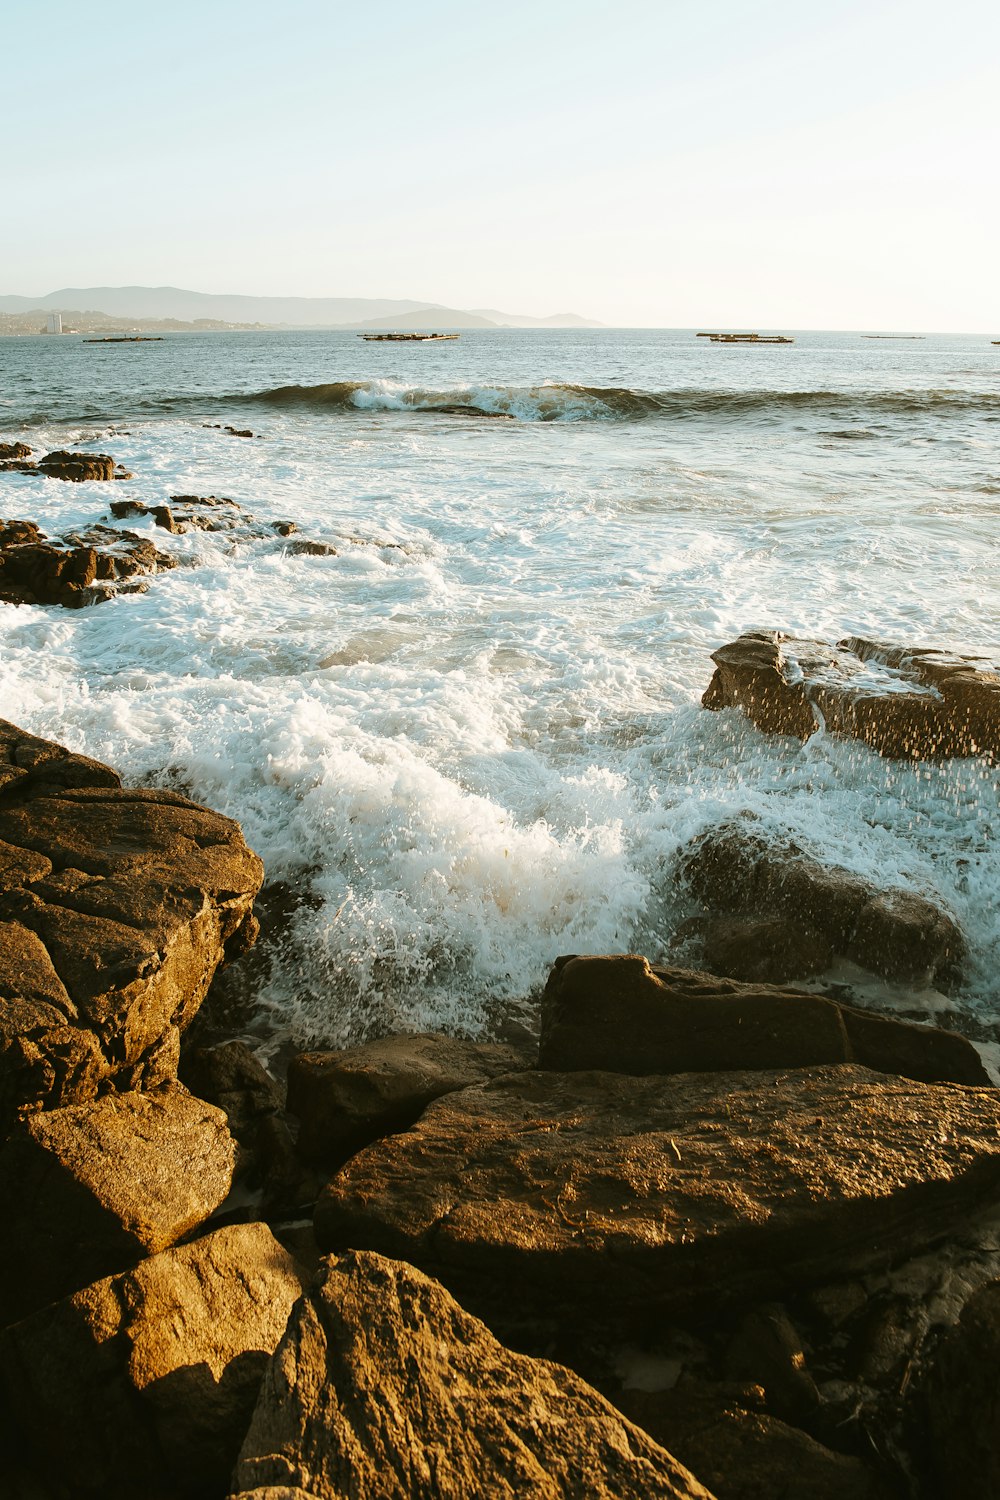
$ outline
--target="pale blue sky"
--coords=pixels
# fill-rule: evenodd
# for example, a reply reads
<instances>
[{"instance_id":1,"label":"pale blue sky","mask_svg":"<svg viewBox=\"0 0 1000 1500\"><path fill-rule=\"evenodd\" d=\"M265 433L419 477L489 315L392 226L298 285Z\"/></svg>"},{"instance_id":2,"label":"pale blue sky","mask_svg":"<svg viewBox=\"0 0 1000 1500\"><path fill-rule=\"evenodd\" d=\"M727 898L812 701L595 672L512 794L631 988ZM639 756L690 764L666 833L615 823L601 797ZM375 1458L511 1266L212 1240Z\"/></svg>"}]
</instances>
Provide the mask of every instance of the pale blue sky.
<instances>
[{"instance_id":1,"label":"pale blue sky","mask_svg":"<svg viewBox=\"0 0 1000 1500\"><path fill-rule=\"evenodd\" d=\"M887 0L807 6L800 0L615 0L515 0L489 7L456 0L260 4L181 0L171 6L15 0L9 11L0 122L8 145L0 240L0 293L40 294L65 285L140 283L265 294L395 296L540 314L573 309L613 324L963 329L1000 336L1000 74L1000 4Z\"/></svg>"}]
</instances>

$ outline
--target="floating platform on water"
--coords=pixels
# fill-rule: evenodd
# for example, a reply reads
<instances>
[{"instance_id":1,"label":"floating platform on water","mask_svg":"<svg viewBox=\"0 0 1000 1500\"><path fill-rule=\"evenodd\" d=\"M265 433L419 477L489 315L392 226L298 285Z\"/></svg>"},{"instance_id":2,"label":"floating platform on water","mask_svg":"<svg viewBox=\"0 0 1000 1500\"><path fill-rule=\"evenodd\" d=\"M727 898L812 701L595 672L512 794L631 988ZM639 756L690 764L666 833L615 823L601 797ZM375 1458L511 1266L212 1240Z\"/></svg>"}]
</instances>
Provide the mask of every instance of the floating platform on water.
<instances>
[{"instance_id":1,"label":"floating platform on water","mask_svg":"<svg viewBox=\"0 0 1000 1500\"><path fill-rule=\"evenodd\" d=\"M87 338L82 342L93 344L106 344L129 343L164 341L162 336L109 336L97 338Z\"/></svg>"},{"instance_id":2,"label":"floating platform on water","mask_svg":"<svg viewBox=\"0 0 1000 1500\"><path fill-rule=\"evenodd\" d=\"M698 333L696 337L705 337L716 343L749 345L766 344L791 344L795 342L792 337L779 335L763 336L756 333Z\"/></svg>"},{"instance_id":3,"label":"floating platform on water","mask_svg":"<svg viewBox=\"0 0 1000 1500\"><path fill-rule=\"evenodd\" d=\"M457 333L397 333L375 333L359 334L358 337L366 341L410 342L415 341L441 341L458 339L461 335Z\"/></svg>"},{"instance_id":4,"label":"floating platform on water","mask_svg":"<svg viewBox=\"0 0 1000 1500\"><path fill-rule=\"evenodd\" d=\"M863 338L869 339L910 341L917 340L923 340L926 336L920 335L880 334L874 335L862 335Z\"/></svg>"}]
</instances>

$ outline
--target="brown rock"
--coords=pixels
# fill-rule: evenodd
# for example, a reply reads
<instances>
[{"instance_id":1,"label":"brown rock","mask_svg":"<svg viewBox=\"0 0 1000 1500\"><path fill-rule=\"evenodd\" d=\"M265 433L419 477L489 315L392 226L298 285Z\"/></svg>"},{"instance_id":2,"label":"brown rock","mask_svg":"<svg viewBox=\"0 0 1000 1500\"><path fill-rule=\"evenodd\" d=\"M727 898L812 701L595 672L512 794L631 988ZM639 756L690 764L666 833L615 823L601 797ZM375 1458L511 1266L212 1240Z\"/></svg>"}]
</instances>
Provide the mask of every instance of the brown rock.
<instances>
[{"instance_id":1,"label":"brown rock","mask_svg":"<svg viewBox=\"0 0 1000 1500\"><path fill-rule=\"evenodd\" d=\"M928 1429L931 1493L943 1500L967 1500L1000 1494L1000 1281L993 1281L978 1291L964 1307L957 1325L944 1336L923 1383L922 1418Z\"/></svg>"},{"instance_id":2,"label":"brown rock","mask_svg":"<svg viewBox=\"0 0 1000 1500\"><path fill-rule=\"evenodd\" d=\"M739 1398L708 1386L695 1385L664 1392L623 1391L616 1401L622 1411L710 1485L718 1500L893 1500L896 1490L859 1459L831 1451L801 1431L772 1416L748 1408Z\"/></svg>"},{"instance_id":3,"label":"brown rock","mask_svg":"<svg viewBox=\"0 0 1000 1500\"><path fill-rule=\"evenodd\" d=\"M324 1252L350 1244L409 1259L443 1280L465 1299L491 1297L491 1306L538 1304L578 1321L581 1311L648 1324L698 1304L780 1296L931 1242L951 1229L972 1204L995 1195L1000 1179L1000 1094L990 1089L930 1086L843 1066L781 1072L633 1077L609 1073L517 1073L437 1100L408 1133L389 1137L355 1156L323 1190L314 1216L318 1243Z\"/></svg>"},{"instance_id":4,"label":"brown rock","mask_svg":"<svg viewBox=\"0 0 1000 1500\"><path fill-rule=\"evenodd\" d=\"M767 1304L750 1310L742 1316L730 1342L726 1355L726 1370L731 1379L748 1381L765 1389L768 1409L774 1414L795 1424L802 1425L820 1404L819 1393L808 1367L801 1340L784 1307L779 1304Z\"/></svg>"},{"instance_id":5,"label":"brown rock","mask_svg":"<svg viewBox=\"0 0 1000 1500\"><path fill-rule=\"evenodd\" d=\"M262 878L261 862L246 846L237 825L170 792L121 790L114 771L0 721L0 1136L20 1112L82 1102L111 1087L125 1090L161 1080L176 1062L177 1036L194 1016L218 965L255 927L250 908Z\"/></svg>"},{"instance_id":6,"label":"brown rock","mask_svg":"<svg viewBox=\"0 0 1000 1500\"><path fill-rule=\"evenodd\" d=\"M749 982L779 984L790 978L802 979L825 971L832 965L834 955L832 945L818 930L807 923L790 922L783 917L761 917L742 919L731 917L711 920L704 925L702 936L702 950L705 969L714 974Z\"/></svg>"},{"instance_id":7,"label":"brown rock","mask_svg":"<svg viewBox=\"0 0 1000 1500\"><path fill-rule=\"evenodd\" d=\"M524 1067L528 1060L514 1048L459 1040L441 1035L411 1034L394 1036L347 1051L299 1054L290 1064L288 1079L288 1109L301 1120L297 1149L306 1160L337 1166L362 1147L384 1135L409 1128L431 1101L443 1095Z\"/></svg>"},{"instance_id":8,"label":"brown rock","mask_svg":"<svg viewBox=\"0 0 1000 1500\"><path fill-rule=\"evenodd\" d=\"M33 450L27 445L21 442L8 443L0 441L0 460L10 461L30 458Z\"/></svg>"},{"instance_id":9,"label":"brown rock","mask_svg":"<svg viewBox=\"0 0 1000 1500\"><path fill-rule=\"evenodd\" d=\"M124 1273L101 1281L9 1328L0 1340L0 1372L8 1409L17 1425L18 1445L65 1500L174 1500L222 1493L247 1426L264 1370L301 1289L299 1269L263 1224L224 1228L194 1243L160 1253Z\"/></svg>"},{"instance_id":10,"label":"brown rock","mask_svg":"<svg viewBox=\"0 0 1000 1500\"><path fill-rule=\"evenodd\" d=\"M600 1068L639 1075L734 1069L793 1068L825 1063L850 1062L922 1081L989 1085L988 1075L973 1044L957 1034L855 1009L820 995L760 984L752 985L684 969L653 967L639 955L558 958L542 995L540 1067L562 1071Z\"/></svg>"},{"instance_id":11,"label":"brown rock","mask_svg":"<svg viewBox=\"0 0 1000 1500\"><path fill-rule=\"evenodd\" d=\"M338 555L336 548L330 544L306 539L302 539L291 542L286 550L291 555L326 556L334 556Z\"/></svg>"},{"instance_id":12,"label":"brown rock","mask_svg":"<svg viewBox=\"0 0 1000 1500\"><path fill-rule=\"evenodd\" d=\"M226 1197L232 1184L235 1149L222 1112L191 1096L175 1083L153 1092L112 1095L91 1103L33 1115L0 1152L0 1199L6 1206L4 1234L0 1242L0 1322L7 1323L171 1245L202 1224Z\"/></svg>"},{"instance_id":13,"label":"brown rock","mask_svg":"<svg viewBox=\"0 0 1000 1500\"><path fill-rule=\"evenodd\" d=\"M77 482L88 481L112 481L115 477L116 462L110 455L81 453L59 450L46 455L38 461L38 469L48 477Z\"/></svg>"},{"instance_id":14,"label":"brown rock","mask_svg":"<svg viewBox=\"0 0 1000 1500\"><path fill-rule=\"evenodd\" d=\"M133 534L95 525L80 533L69 533L54 539L47 538L33 522L16 521L0 522L0 601L11 603L55 604L74 609L105 601L119 591L144 587L137 578L176 566L174 560L157 550L153 544Z\"/></svg>"},{"instance_id":15,"label":"brown rock","mask_svg":"<svg viewBox=\"0 0 1000 1500\"><path fill-rule=\"evenodd\" d=\"M351 1252L328 1262L317 1290L298 1305L272 1362L234 1476L233 1491L256 1500L305 1492L313 1500L343 1500L364 1495L390 1500L518 1500L529 1495L540 1500L595 1500L712 1499L696 1479L571 1370L509 1351L435 1283L413 1268L370 1254Z\"/></svg>"},{"instance_id":16,"label":"brown rock","mask_svg":"<svg viewBox=\"0 0 1000 1500\"><path fill-rule=\"evenodd\" d=\"M966 954L966 943L955 918L927 898L896 888L880 888L841 867L824 865L792 840L771 838L761 831L755 819L743 816L726 822L695 839L682 859L681 871L696 896L714 913L737 914L788 926L792 945L814 930L832 951L897 982L948 984L958 979ZM780 973L781 962L771 964L777 980L804 976L805 971ZM733 977L765 977L744 972Z\"/></svg>"},{"instance_id":17,"label":"brown rock","mask_svg":"<svg viewBox=\"0 0 1000 1500\"><path fill-rule=\"evenodd\" d=\"M975 658L848 637L835 644L797 639L778 631L748 632L712 655L717 669L702 701L707 709L738 707L763 731L808 738L822 721L830 732L861 740L882 755L910 759L980 756L996 759L1000 753L1000 676Z\"/></svg>"}]
</instances>

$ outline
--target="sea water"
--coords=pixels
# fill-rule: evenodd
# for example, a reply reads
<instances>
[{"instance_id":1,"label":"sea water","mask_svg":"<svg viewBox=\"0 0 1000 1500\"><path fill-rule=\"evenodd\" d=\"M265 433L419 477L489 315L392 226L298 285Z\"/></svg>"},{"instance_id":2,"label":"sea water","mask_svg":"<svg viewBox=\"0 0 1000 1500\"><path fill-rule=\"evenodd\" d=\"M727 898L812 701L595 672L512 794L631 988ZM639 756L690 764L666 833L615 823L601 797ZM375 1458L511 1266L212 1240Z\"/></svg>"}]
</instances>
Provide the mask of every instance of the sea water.
<instances>
[{"instance_id":1,"label":"sea water","mask_svg":"<svg viewBox=\"0 0 1000 1500\"><path fill-rule=\"evenodd\" d=\"M178 789L239 820L268 873L303 897L256 997L262 1026L279 1040L343 1043L392 1029L437 1028L478 1036L531 1009L557 954L635 951L676 960L675 933L691 904L676 875L682 850L700 831L744 809L825 860L942 901L964 925L973 954L965 984L950 1000L869 986L874 997L989 1031L1000 1014L996 771L976 760L904 765L820 732L807 742L761 735L738 713L701 710L713 650L748 628L777 628L830 641L853 633L997 657L1000 589L995 550L1000 499L1000 353L985 336L894 341L809 332L787 346L716 346L690 332L597 330L467 332L452 342L390 344L332 332L176 334L158 342L98 345L70 337L0 339L0 439L113 453L135 476L113 486L0 475L0 515L35 519L49 534L107 518L110 499L165 503L172 494L231 496L263 522L293 520L303 536L335 545L337 556L293 556L288 543L200 532L171 537L146 518L119 523L151 538L181 564L138 592L86 610L0 606L0 713L19 724L114 765L128 782Z\"/></svg>"}]
</instances>

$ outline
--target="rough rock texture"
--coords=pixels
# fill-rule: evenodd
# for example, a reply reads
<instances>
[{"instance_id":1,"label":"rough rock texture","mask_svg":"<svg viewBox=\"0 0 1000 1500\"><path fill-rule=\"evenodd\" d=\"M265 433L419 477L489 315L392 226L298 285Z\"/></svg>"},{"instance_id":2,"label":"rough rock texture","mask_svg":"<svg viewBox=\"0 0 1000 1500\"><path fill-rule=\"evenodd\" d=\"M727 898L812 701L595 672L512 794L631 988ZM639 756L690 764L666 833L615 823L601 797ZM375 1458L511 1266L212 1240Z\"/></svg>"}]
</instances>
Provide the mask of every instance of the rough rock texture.
<instances>
[{"instance_id":1,"label":"rough rock texture","mask_svg":"<svg viewBox=\"0 0 1000 1500\"><path fill-rule=\"evenodd\" d=\"M0 1382L21 1453L26 1452L61 1500L166 1500L223 1493L253 1409L261 1378L301 1289L300 1270L263 1224L224 1228L191 1244L162 1252L123 1274L104 1279L12 1326L0 1338Z\"/></svg>"},{"instance_id":2,"label":"rough rock texture","mask_svg":"<svg viewBox=\"0 0 1000 1500\"><path fill-rule=\"evenodd\" d=\"M29 459L33 451L29 445L20 442L0 442L0 460L7 461Z\"/></svg>"},{"instance_id":3,"label":"rough rock texture","mask_svg":"<svg viewBox=\"0 0 1000 1500\"><path fill-rule=\"evenodd\" d=\"M818 956L826 948L890 979L901 982L950 984L959 977L966 954L965 939L955 919L940 906L918 894L891 887L879 889L847 869L822 864L792 840L769 837L751 817L739 817L712 829L694 840L682 859L681 872L698 898L714 913L749 915L787 926L791 934L819 933ZM802 975L793 953L788 955L792 967L783 972L777 947L767 947L765 934L758 933L772 962L773 982ZM753 953L745 952L743 971L731 977L765 979L766 975L745 972Z\"/></svg>"},{"instance_id":4,"label":"rough rock texture","mask_svg":"<svg viewBox=\"0 0 1000 1500\"><path fill-rule=\"evenodd\" d=\"M717 669L702 701L707 709L739 707L762 731L808 738L823 722L828 731L860 740L883 755L911 759L983 755L995 760L1000 754L1000 676L975 658L848 637L835 644L797 639L777 631L749 632L712 654Z\"/></svg>"},{"instance_id":5,"label":"rough rock texture","mask_svg":"<svg viewBox=\"0 0 1000 1500\"><path fill-rule=\"evenodd\" d=\"M128 1089L161 1081L176 1071L178 1037L193 1017L220 962L243 951L256 934L251 908L262 878L261 861L246 847L237 824L177 795L162 791L121 789L114 771L0 720L0 1135L20 1112L87 1101L106 1088Z\"/></svg>"},{"instance_id":6,"label":"rough rock texture","mask_svg":"<svg viewBox=\"0 0 1000 1500\"><path fill-rule=\"evenodd\" d=\"M697 971L654 967L638 955L602 957L563 957L553 967L542 998L540 1066L554 1071L602 1068L636 1075L803 1066L819 1063L855 1062L869 1068L922 1081L988 1085L990 1079L974 1046L961 1035L852 1008L821 995L764 985L745 984Z\"/></svg>"},{"instance_id":7,"label":"rough rock texture","mask_svg":"<svg viewBox=\"0 0 1000 1500\"><path fill-rule=\"evenodd\" d=\"M54 604L73 609L106 601L116 593L146 586L138 581L145 575L175 567L175 561L135 534L98 525L50 540L33 522L21 520L0 521L0 601L17 604Z\"/></svg>"},{"instance_id":8,"label":"rough rock texture","mask_svg":"<svg viewBox=\"0 0 1000 1500\"><path fill-rule=\"evenodd\" d=\"M364 1253L349 1253L328 1262L317 1290L298 1305L268 1371L234 1477L234 1490L257 1497L303 1491L315 1500L480 1500L577 1500L583 1494L596 1500L712 1497L694 1477L575 1374L561 1366L513 1353L456 1303L442 1287L409 1266Z\"/></svg>"},{"instance_id":9,"label":"rough rock texture","mask_svg":"<svg viewBox=\"0 0 1000 1500\"><path fill-rule=\"evenodd\" d=\"M579 1321L581 1311L649 1325L662 1313L685 1314L700 1301L773 1297L929 1243L1000 1186L1000 1093L991 1089L927 1085L844 1066L778 1072L632 1077L608 1072L512 1074L436 1101L408 1133L389 1137L355 1156L324 1189L315 1212L319 1248L367 1247L418 1263L477 1306L483 1294L507 1304L540 1306Z\"/></svg>"},{"instance_id":10,"label":"rough rock texture","mask_svg":"<svg viewBox=\"0 0 1000 1500\"><path fill-rule=\"evenodd\" d=\"M0 1151L0 1199L5 1205L4 1233L0 1241L0 1322L7 1323L174 1244L205 1221L230 1192L236 1151L223 1112L191 1096L177 1083L169 1083L152 1092L110 1095L96 1102L32 1115Z\"/></svg>"},{"instance_id":11,"label":"rough rock texture","mask_svg":"<svg viewBox=\"0 0 1000 1500\"><path fill-rule=\"evenodd\" d=\"M238 1139L252 1142L261 1119L278 1113L283 1108L284 1096L281 1087L262 1065L246 1043L234 1040L213 1047L193 1049L182 1056L180 1074L183 1081L198 1097L215 1105L226 1113L230 1129Z\"/></svg>"},{"instance_id":12,"label":"rough rock texture","mask_svg":"<svg viewBox=\"0 0 1000 1500\"><path fill-rule=\"evenodd\" d=\"M625 1391L616 1400L622 1411L710 1485L718 1500L892 1500L897 1491L859 1459L831 1451L800 1430L762 1412L752 1410L744 1400L698 1385L664 1392Z\"/></svg>"},{"instance_id":13,"label":"rough rock texture","mask_svg":"<svg viewBox=\"0 0 1000 1500\"><path fill-rule=\"evenodd\" d=\"M809 923L778 917L757 916L739 917L729 916L700 921L696 917L683 925L699 938L703 967L713 974L749 982L780 984L792 979L802 980L827 971L834 961L834 950L827 938Z\"/></svg>"},{"instance_id":14,"label":"rough rock texture","mask_svg":"<svg viewBox=\"0 0 1000 1500\"><path fill-rule=\"evenodd\" d=\"M288 1078L288 1109L302 1121L297 1146L305 1160L338 1165L362 1147L387 1134L408 1128L434 1099L499 1075L524 1069L529 1059L512 1047L475 1043L432 1034L399 1035L345 1051L299 1054L290 1064Z\"/></svg>"},{"instance_id":15,"label":"rough rock texture","mask_svg":"<svg viewBox=\"0 0 1000 1500\"><path fill-rule=\"evenodd\" d=\"M80 453L62 450L58 450L44 456L36 462L25 462L26 454L12 456L14 460L3 463L3 469L14 472L37 472L47 477L73 482L121 480L133 477L109 455Z\"/></svg>"},{"instance_id":16,"label":"rough rock texture","mask_svg":"<svg viewBox=\"0 0 1000 1500\"><path fill-rule=\"evenodd\" d=\"M297 529L292 522L262 523L235 501L226 497L179 495L170 497L171 505L150 506L138 500L114 501L109 509L116 519L150 516L156 525L173 534L180 534L193 530L230 533L245 537L272 538L276 535L286 536Z\"/></svg>"},{"instance_id":17,"label":"rough rock texture","mask_svg":"<svg viewBox=\"0 0 1000 1500\"><path fill-rule=\"evenodd\" d=\"M924 1385L924 1417L929 1429L929 1461L933 1475L928 1491L943 1500L970 1500L970 1496L1000 1496L1000 1281L994 1281L976 1293L964 1308L957 1326L944 1337Z\"/></svg>"}]
</instances>

